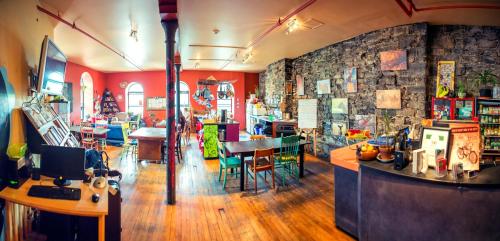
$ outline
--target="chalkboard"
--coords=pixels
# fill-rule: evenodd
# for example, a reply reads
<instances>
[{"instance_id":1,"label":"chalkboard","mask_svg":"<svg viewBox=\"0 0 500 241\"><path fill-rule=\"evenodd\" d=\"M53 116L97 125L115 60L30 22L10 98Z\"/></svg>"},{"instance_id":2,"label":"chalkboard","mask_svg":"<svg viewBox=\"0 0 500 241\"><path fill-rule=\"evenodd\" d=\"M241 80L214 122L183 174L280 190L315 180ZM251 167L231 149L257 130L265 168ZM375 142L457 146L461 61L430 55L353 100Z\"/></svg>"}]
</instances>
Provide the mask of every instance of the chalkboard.
<instances>
[{"instance_id":1,"label":"chalkboard","mask_svg":"<svg viewBox=\"0 0 500 241\"><path fill-rule=\"evenodd\" d=\"M317 128L317 99L299 99L298 104L298 128Z\"/></svg>"}]
</instances>

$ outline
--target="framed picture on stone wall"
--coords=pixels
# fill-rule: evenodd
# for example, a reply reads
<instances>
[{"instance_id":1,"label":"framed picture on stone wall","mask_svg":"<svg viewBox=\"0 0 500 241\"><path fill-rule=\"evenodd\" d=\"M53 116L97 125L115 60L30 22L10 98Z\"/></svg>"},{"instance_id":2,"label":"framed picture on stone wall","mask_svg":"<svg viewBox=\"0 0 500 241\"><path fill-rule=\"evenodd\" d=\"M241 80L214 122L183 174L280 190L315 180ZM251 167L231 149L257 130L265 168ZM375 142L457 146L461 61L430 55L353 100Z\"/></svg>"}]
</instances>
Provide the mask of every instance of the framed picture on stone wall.
<instances>
[{"instance_id":1,"label":"framed picture on stone wall","mask_svg":"<svg viewBox=\"0 0 500 241\"><path fill-rule=\"evenodd\" d=\"M380 53L381 69L382 71L401 70L406 70L407 68L407 54L405 50L396 50L392 51L385 51Z\"/></svg>"},{"instance_id":2,"label":"framed picture on stone wall","mask_svg":"<svg viewBox=\"0 0 500 241\"><path fill-rule=\"evenodd\" d=\"M376 107L380 109L401 109L401 90L397 89L393 90L376 90Z\"/></svg>"},{"instance_id":3,"label":"framed picture on stone wall","mask_svg":"<svg viewBox=\"0 0 500 241\"><path fill-rule=\"evenodd\" d=\"M297 95L301 96L304 95L304 79L302 75L296 75L297 94Z\"/></svg>"},{"instance_id":4,"label":"framed picture on stone wall","mask_svg":"<svg viewBox=\"0 0 500 241\"><path fill-rule=\"evenodd\" d=\"M447 88L450 90L454 90L455 65L455 61L440 61L438 62L437 71L436 92L436 96L439 97L438 94L440 91L440 89Z\"/></svg>"},{"instance_id":5,"label":"framed picture on stone wall","mask_svg":"<svg viewBox=\"0 0 500 241\"><path fill-rule=\"evenodd\" d=\"M371 130L369 131L373 134L376 133L376 117L374 114L371 114L367 115L355 115L355 120L353 128L355 129L364 130Z\"/></svg>"},{"instance_id":6,"label":"framed picture on stone wall","mask_svg":"<svg viewBox=\"0 0 500 241\"><path fill-rule=\"evenodd\" d=\"M326 94L330 94L331 92L331 87L330 89L331 84L330 83L330 79L326 79L324 80L318 80L317 83L317 91L318 95Z\"/></svg>"},{"instance_id":7,"label":"framed picture on stone wall","mask_svg":"<svg viewBox=\"0 0 500 241\"><path fill-rule=\"evenodd\" d=\"M353 67L351 68L349 68L345 69L343 74L344 80L343 86L346 93L356 93L357 91L357 69Z\"/></svg>"}]
</instances>

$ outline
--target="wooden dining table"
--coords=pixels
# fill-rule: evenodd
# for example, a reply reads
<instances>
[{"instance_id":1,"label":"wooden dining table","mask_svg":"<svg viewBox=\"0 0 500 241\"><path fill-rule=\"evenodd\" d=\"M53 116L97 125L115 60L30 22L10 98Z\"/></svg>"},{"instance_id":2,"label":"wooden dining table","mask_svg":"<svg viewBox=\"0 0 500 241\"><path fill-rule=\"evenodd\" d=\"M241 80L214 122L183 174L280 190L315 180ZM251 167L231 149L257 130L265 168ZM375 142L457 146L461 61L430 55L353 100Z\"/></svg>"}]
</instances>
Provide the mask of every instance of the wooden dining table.
<instances>
[{"instance_id":1,"label":"wooden dining table","mask_svg":"<svg viewBox=\"0 0 500 241\"><path fill-rule=\"evenodd\" d=\"M267 149L274 148L274 152L279 152L281 144L281 138L266 138L266 139L250 141L229 142L225 142L226 149L230 154L235 155L240 155L241 162L240 167L241 172L243 173L245 166L245 162L244 161L245 157L249 157L253 155L256 149ZM304 140L300 140L299 147L299 177L304 177L304 146L310 143ZM245 175L241 174L240 177L240 190L244 192L244 179Z\"/></svg>"},{"instance_id":2,"label":"wooden dining table","mask_svg":"<svg viewBox=\"0 0 500 241\"><path fill-rule=\"evenodd\" d=\"M132 139L138 139L138 160L149 160L162 161L162 151L163 143L166 139L166 128L157 128L143 127L131 133L128 137Z\"/></svg>"}]
</instances>

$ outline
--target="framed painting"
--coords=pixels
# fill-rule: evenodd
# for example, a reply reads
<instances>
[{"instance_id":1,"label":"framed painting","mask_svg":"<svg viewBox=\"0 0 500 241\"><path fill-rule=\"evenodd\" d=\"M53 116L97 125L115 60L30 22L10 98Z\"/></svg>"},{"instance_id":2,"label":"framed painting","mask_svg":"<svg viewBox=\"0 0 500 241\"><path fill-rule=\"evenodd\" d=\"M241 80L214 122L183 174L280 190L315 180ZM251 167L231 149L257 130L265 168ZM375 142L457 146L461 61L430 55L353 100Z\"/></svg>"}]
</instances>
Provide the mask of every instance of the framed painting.
<instances>
[{"instance_id":1,"label":"framed painting","mask_svg":"<svg viewBox=\"0 0 500 241\"><path fill-rule=\"evenodd\" d=\"M421 141L421 149L425 150L424 158L429 167L436 167L436 153L441 151L445 158L449 159L448 158L450 138L450 129L446 128L426 127L422 128Z\"/></svg>"},{"instance_id":2,"label":"framed painting","mask_svg":"<svg viewBox=\"0 0 500 241\"><path fill-rule=\"evenodd\" d=\"M297 95L301 96L304 95L304 78L300 75L296 75L297 94Z\"/></svg>"},{"instance_id":3,"label":"framed painting","mask_svg":"<svg viewBox=\"0 0 500 241\"><path fill-rule=\"evenodd\" d=\"M332 98L332 114L338 114L347 115L348 113L348 99L346 98Z\"/></svg>"},{"instance_id":4,"label":"framed painting","mask_svg":"<svg viewBox=\"0 0 500 241\"><path fill-rule=\"evenodd\" d=\"M380 109L401 109L401 90L397 89L395 90L376 90L376 107Z\"/></svg>"},{"instance_id":5,"label":"framed painting","mask_svg":"<svg viewBox=\"0 0 500 241\"><path fill-rule=\"evenodd\" d=\"M317 81L317 89L318 95L326 94L330 94L331 92L331 87L330 89L331 84L330 83L330 79L324 79L326 80L321 80Z\"/></svg>"},{"instance_id":6,"label":"framed painting","mask_svg":"<svg viewBox=\"0 0 500 241\"><path fill-rule=\"evenodd\" d=\"M373 134L376 133L376 117L374 114L371 114L367 115L355 115L355 120L354 124L353 129L366 130L371 130L369 131Z\"/></svg>"},{"instance_id":7,"label":"framed painting","mask_svg":"<svg viewBox=\"0 0 500 241\"><path fill-rule=\"evenodd\" d=\"M348 123L346 122L339 121L335 121L331 123L332 134L335 135L343 136L347 133L348 127Z\"/></svg>"},{"instance_id":8,"label":"framed painting","mask_svg":"<svg viewBox=\"0 0 500 241\"><path fill-rule=\"evenodd\" d=\"M406 70L407 68L407 54L405 50L396 50L392 51L385 51L380 53L381 69L382 71L399 70Z\"/></svg>"},{"instance_id":9,"label":"framed painting","mask_svg":"<svg viewBox=\"0 0 500 241\"><path fill-rule=\"evenodd\" d=\"M439 93L440 88L447 87L450 89L448 90L454 90L455 65L455 61L439 61L438 63L437 70L436 91L436 96L438 96L438 91Z\"/></svg>"},{"instance_id":10,"label":"framed painting","mask_svg":"<svg viewBox=\"0 0 500 241\"><path fill-rule=\"evenodd\" d=\"M347 93L356 93L357 91L357 69L353 67L354 68L349 68L345 69L343 74L344 80L343 84L344 86L344 91Z\"/></svg>"}]
</instances>

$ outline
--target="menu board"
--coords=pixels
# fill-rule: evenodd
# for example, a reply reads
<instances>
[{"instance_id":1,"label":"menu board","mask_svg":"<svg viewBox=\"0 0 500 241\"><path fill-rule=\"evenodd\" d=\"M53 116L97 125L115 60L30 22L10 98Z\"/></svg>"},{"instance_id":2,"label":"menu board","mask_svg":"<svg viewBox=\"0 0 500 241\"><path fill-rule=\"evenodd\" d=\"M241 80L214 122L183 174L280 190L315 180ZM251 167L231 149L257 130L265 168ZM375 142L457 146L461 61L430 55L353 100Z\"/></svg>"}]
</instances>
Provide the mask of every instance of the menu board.
<instances>
[{"instance_id":1,"label":"menu board","mask_svg":"<svg viewBox=\"0 0 500 241\"><path fill-rule=\"evenodd\" d=\"M165 110L166 108L166 98L162 97L154 97L152 98L148 98L147 101L147 109L150 110Z\"/></svg>"},{"instance_id":2,"label":"menu board","mask_svg":"<svg viewBox=\"0 0 500 241\"><path fill-rule=\"evenodd\" d=\"M299 99L298 102L298 128L317 128L317 99Z\"/></svg>"}]
</instances>

